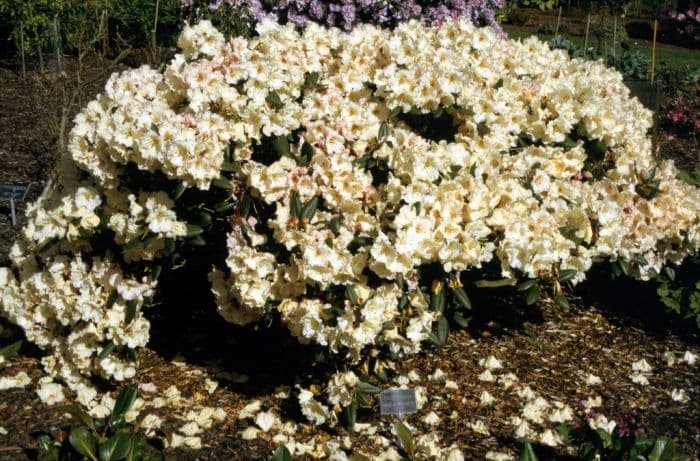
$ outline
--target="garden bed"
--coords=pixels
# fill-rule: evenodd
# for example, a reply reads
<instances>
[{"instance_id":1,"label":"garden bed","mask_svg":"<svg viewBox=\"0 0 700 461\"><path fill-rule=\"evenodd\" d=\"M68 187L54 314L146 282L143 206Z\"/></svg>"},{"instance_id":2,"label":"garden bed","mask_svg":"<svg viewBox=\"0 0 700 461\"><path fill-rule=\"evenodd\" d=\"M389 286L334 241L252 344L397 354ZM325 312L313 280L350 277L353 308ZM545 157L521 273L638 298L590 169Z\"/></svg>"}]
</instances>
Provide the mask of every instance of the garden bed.
<instances>
[{"instance_id":1,"label":"garden bed","mask_svg":"<svg viewBox=\"0 0 700 461\"><path fill-rule=\"evenodd\" d=\"M429 398L418 414L406 418L417 434L438 433L442 447L456 442L467 459L481 459L488 451L516 454L520 444L514 438L515 427L508 420L522 411L522 400L498 383L480 381L480 360L494 355L504 366L493 373L499 377L512 371L521 386L529 386L534 393L577 409L580 401L601 396L601 412L614 418L635 407L641 412L641 423L651 435L671 435L685 453L700 457L700 407L694 403L700 398L700 375L695 367L679 361L686 351L700 355L697 335L683 333L683 326L666 321L651 289L630 283L625 286L609 284L592 290L592 283L582 285L569 311L546 302L526 308L522 300L492 293L475 297L476 316L470 328L453 334L443 349L399 362L399 376L410 376L409 387L424 388ZM279 444L272 440L272 433L259 433L257 438L245 442L239 434L254 423L250 418L238 419L245 406L259 399L264 409L274 409L283 419L298 422L296 441L314 439L319 443L348 436L352 446L370 456L380 451L376 438L362 433L351 434L342 428L333 433L307 425L292 402L279 397L280 386L293 386L296 375L313 374L313 368L302 366L308 357L275 332L252 334L211 319L216 315L212 301L187 307L181 304L158 306L148 314L158 318L149 349L139 351L140 370L136 384L154 383L157 396L174 384L189 401L157 411L165 422L158 434L166 439L184 423L177 418L193 408L224 408L226 420L201 434L203 450L167 449L164 454L173 459L266 459ZM9 69L0 69L0 106L4 108L0 124L2 138L0 180L34 181L28 200L36 198L50 176L57 154L57 124L64 101L61 91L72 86L70 81L32 74L25 80ZM69 423L40 401L34 390L42 373L37 351L26 346L7 369L0 371L0 377L26 371L33 381L26 389L0 393L0 424L9 434L0 435L0 460L32 459L37 432L55 432ZM657 135L660 155L671 155L686 169L697 165L697 156L687 154L693 142L667 138L663 133ZM21 227L11 227L9 213L0 214L0 266L6 265L8 249ZM646 386L631 382L631 364L644 358L653 368ZM378 417L377 412L360 413L359 422L372 422L397 447L397 442L388 429L392 420ZM85 90L83 102L91 99L104 84L105 76ZM86 75L99 76L107 63L96 61L87 66ZM675 402L668 393L673 389L685 389L689 403ZM491 406L484 406L479 398L485 389L496 399ZM433 426L421 420L433 410L440 421ZM206 391L208 377L221 383L213 392ZM599 377L601 384L586 384L589 373ZM672 352L678 362L670 366L665 353ZM211 331L213 322L221 330ZM605 293L624 293L616 297Z\"/></svg>"}]
</instances>

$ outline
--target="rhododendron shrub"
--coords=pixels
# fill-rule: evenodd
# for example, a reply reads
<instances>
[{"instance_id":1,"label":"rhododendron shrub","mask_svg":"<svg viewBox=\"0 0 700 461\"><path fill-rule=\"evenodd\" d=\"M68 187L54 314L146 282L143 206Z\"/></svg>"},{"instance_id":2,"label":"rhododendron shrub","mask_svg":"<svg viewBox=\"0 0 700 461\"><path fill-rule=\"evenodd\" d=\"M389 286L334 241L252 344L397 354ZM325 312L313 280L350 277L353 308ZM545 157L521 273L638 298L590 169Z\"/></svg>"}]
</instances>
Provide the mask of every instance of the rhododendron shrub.
<instances>
[{"instance_id":1,"label":"rhododendron shrub","mask_svg":"<svg viewBox=\"0 0 700 461\"><path fill-rule=\"evenodd\" d=\"M465 20L452 20L435 29L412 21L389 31L364 25L347 34L310 24L303 32L268 21L261 22L255 39L226 39L206 21L184 30L179 43L181 50L162 72L144 67L113 75L102 94L78 115L70 139L70 155L61 166L61 181L29 209L25 238L12 249L13 267L0 270L1 313L22 326L32 340L47 350L46 369L71 383L95 373L119 379L133 375L133 350L147 342L148 324L141 313L162 271L186 263L177 256L196 247L198 263L209 261L211 292L222 319L241 325L279 321L301 342L320 348L345 372L334 375L321 396L303 388L298 395L304 414L316 423L333 422L339 407L351 407L375 391L358 377L383 371L395 357L420 351L426 340L443 344L450 323L467 324L474 281L487 276L514 284L520 278L580 282L596 260L615 261L636 278L652 278L667 263L678 263L700 243L700 190L677 179L672 162L655 163L648 134L652 114L630 95L619 73L600 64L575 59L531 37L524 42L501 40L491 28L476 28Z\"/></svg>"}]
</instances>

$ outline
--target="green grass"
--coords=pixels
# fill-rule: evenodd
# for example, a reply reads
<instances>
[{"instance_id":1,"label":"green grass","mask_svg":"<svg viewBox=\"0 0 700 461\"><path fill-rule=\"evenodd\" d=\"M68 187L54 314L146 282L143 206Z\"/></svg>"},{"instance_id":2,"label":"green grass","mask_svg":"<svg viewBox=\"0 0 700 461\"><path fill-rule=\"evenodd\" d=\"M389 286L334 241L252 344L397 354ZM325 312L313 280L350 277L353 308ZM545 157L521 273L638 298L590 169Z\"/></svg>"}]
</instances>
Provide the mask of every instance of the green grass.
<instances>
[{"instance_id":1,"label":"green grass","mask_svg":"<svg viewBox=\"0 0 700 461\"><path fill-rule=\"evenodd\" d=\"M682 68L688 65L695 67L700 67L700 50L694 50L666 45L659 45L656 50L656 61L657 65L664 63L673 68ZM536 35L542 40L546 41L550 40L553 36L548 34L531 34L526 32L515 30L509 30L508 26L503 27L511 38L525 38L531 35ZM643 45L636 45L634 40L630 39L630 47L632 51L638 51L650 59L652 54L651 46ZM579 36L563 35L579 47L583 47L584 38ZM589 46L594 46L597 42L594 40L589 40ZM622 52L621 48L618 44L617 48L618 54Z\"/></svg>"}]
</instances>

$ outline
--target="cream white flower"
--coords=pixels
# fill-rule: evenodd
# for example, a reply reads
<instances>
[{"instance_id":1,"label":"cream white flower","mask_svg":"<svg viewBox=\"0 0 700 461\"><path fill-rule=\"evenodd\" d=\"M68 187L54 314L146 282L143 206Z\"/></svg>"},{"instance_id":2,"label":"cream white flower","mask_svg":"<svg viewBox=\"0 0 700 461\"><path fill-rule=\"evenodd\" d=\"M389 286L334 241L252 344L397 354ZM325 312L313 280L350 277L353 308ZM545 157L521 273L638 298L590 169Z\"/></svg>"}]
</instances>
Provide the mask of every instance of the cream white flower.
<instances>
[{"instance_id":1,"label":"cream white flower","mask_svg":"<svg viewBox=\"0 0 700 461\"><path fill-rule=\"evenodd\" d=\"M61 402L65 400L65 396L63 390L63 386L58 383L48 382L41 385L37 390L37 394L42 402L48 405L53 405L57 403Z\"/></svg>"},{"instance_id":2,"label":"cream white flower","mask_svg":"<svg viewBox=\"0 0 700 461\"><path fill-rule=\"evenodd\" d=\"M261 412L256 415L255 420L256 425L264 432L268 432L272 427L276 425L279 421L278 417L270 411L266 412Z\"/></svg>"},{"instance_id":3,"label":"cream white flower","mask_svg":"<svg viewBox=\"0 0 700 461\"><path fill-rule=\"evenodd\" d=\"M684 389L676 389L674 388L671 393L671 396L674 401L678 401L684 403L688 402L689 398L687 394Z\"/></svg>"}]
</instances>

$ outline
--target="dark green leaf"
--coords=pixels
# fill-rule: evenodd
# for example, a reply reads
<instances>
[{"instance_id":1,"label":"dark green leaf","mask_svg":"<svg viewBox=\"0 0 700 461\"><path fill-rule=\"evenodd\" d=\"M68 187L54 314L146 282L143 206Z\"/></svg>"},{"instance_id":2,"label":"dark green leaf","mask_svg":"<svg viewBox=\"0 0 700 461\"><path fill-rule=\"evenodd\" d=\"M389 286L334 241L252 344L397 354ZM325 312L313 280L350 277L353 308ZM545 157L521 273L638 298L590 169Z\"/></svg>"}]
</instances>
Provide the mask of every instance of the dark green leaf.
<instances>
[{"instance_id":1,"label":"dark green leaf","mask_svg":"<svg viewBox=\"0 0 700 461\"><path fill-rule=\"evenodd\" d=\"M186 186L182 183L178 183L173 192L172 198L175 200L178 200L186 190Z\"/></svg>"},{"instance_id":2,"label":"dark green leaf","mask_svg":"<svg viewBox=\"0 0 700 461\"><path fill-rule=\"evenodd\" d=\"M530 279L518 285L517 290L521 292L530 290L533 286L537 285L538 281L537 279Z\"/></svg>"},{"instance_id":3,"label":"dark green leaf","mask_svg":"<svg viewBox=\"0 0 700 461\"><path fill-rule=\"evenodd\" d=\"M272 147L274 152L281 156L287 156L291 155L291 151L290 147L289 140L286 136L279 136L272 139Z\"/></svg>"},{"instance_id":4,"label":"dark green leaf","mask_svg":"<svg viewBox=\"0 0 700 461\"><path fill-rule=\"evenodd\" d=\"M204 232L204 229L200 226L191 224L187 224L187 230L186 237L191 238L189 237L194 237L200 235Z\"/></svg>"},{"instance_id":5,"label":"dark green leaf","mask_svg":"<svg viewBox=\"0 0 700 461\"><path fill-rule=\"evenodd\" d=\"M106 302L105 307L106 308L108 309L112 307L116 301L118 297L118 293L116 290L112 290L109 295Z\"/></svg>"},{"instance_id":6,"label":"dark green leaf","mask_svg":"<svg viewBox=\"0 0 700 461\"><path fill-rule=\"evenodd\" d=\"M444 316L440 316L438 320L437 331L437 337L440 343L439 345L442 346L446 344L448 339L449 331L449 322Z\"/></svg>"},{"instance_id":7,"label":"dark green leaf","mask_svg":"<svg viewBox=\"0 0 700 461\"><path fill-rule=\"evenodd\" d=\"M465 317L463 313L463 312L458 311L453 313L453 319L456 324L463 328L469 327L468 326L471 320L471 317Z\"/></svg>"},{"instance_id":8,"label":"dark green leaf","mask_svg":"<svg viewBox=\"0 0 700 461\"><path fill-rule=\"evenodd\" d=\"M187 242L190 246L201 247L206 245L206 240L201 236L197 236L187 240Z\"/></svg>"},{"instance_id":9,"label":"dark green leaf","mask_svg":"<svg viewBox=\"0 0 700 461\"><path fill-rule=\"evenodd\" d=\"M127 251L143 245L143 242L138 238L134 238L122 246L122 251Z\"/></svg>"},{"instance_id":10,"label":"dark green leaf","mask_svg":"<svg viewBox=\"0 0 700 461\"><path fill-rule=\"evenodd\" d=\"M137 310L137 303L135 300L131 300L127 302L126 309L125 319L124 322L126 326L130 325L134 318Z\"/></svg>"},{"instance_id":11,"label":"dark green leaf","mask_svg":"<svg viewBox=\"0 0 700 461\"><path fill-rule=\"evenodd\" d=\"M221 166L221 170L227 172L231 172L235 173L239 172L241 167L239 162L232 162L224 161Z\"/></svg>"},{"instance_id":12,"label":"dark green leaf","mask_svg":"<svg viewBox=\"0 0 700 461\"><path fill-rule=\"evenodd\" d=\"M73 427L69 436L69 441L76 451L82 455L89 458L94 461L97 461L96 451L97 449L97 442L91 431L86 428L80 427Z\"/></svg>"},{"instance_id":13,"label":"dark green leaf","mask_svg":"<svg viewBox=\"0 0 700 461\"><path fill-rule=\"evenodd\" d=\"M430 300L430 308L435 311L440 313L444 312L445 307L446 303L446 294L444 289L442 289L437 293L432 294Z\"/></svg>"},{"instance_id":14,"label":"dark green leaf","mask_svg":"<svg viewBox=\"0 0 700 461\"><path fill-rule=\"evenodd\" d=\"M527 291L526 300L526 304L528 305L532 305L536 303L539 298L540 293L540 289L538 285L534 285Z\"/></svg>"},{"instance_id":15,"label":"dark green leaf","mask_svg":"<svg viewBox=\"0 0 700 461\"><path fill-rule=\"evenodd\" d=\"M9 357L13 355L18 352L22 344L22 340L18 340L2 348L0 348L0 356Z\"/></svg>"},{"instance_id":16,"label":"dark green leaf","mask_svg":"<svg viewBox=\"0 0 700 461\"><path fill-rule=\"evenodd\" d=\"M95 430L95 424L93 418L87 413L79 406L75 404L63 406L58 409L62 413L67 413L71 414L74 418L81 422L84 426L90 429Z\"/></svg>"},{"instance_id":17,"label":"dark green leaf","mask_svg":"<svg viewBox=\"0 0 700 461\"><path fill-rule=\"evenodd\" d=\"M675 444L669 439L665 437L659 437L656 441L652 450L648 458L649 461L671 461L673 456L675 452Z\"/></svg>"},{"instance_id":18,"label":"dark green leaf","mask_svg":"<svg viewBox=\"0 0 700 461\"><path fill-rule=\"evenodd\" d=\"M411 460L415 459L415 446L414 441L412 435L410 431L400 420L395 420L394 427L396 432L401 442L403 448L406 453Z\"/></svg>"},{"instance_id":19,"label":"dark green leaf","mask_svg":"<svg viewBox=\"0 0 700 461\"><path fill-rule=\"evenodd\" d=\"M629 265L626 260L620 259L617 262L622 272L625 276L629 276Z\"/></svg>"},{"instance_id":20,"label":"dark green leaf","mask_svg":"<svg viewBox=\"0 0 700 461\"><path fill-rule=\"evenodd\" d=\"M302 204L297 192L293 191L291 194L291 215L295 217L301 217L302 209Z\"/></svg>"},{"instance_id":21,"label":"dark green leaf","mask_svg":"<svg viewBox=\"0 0 700 461\"><path fill-rule=\"evenodd\" d=\"M212 217L209 213L203 212L202 211L199 215L198 220L200 226L205 227L210 227L212 223Z\"/></svg>"},{"instance_id":22,"label":"dark green leaf","mask_svg":"<svg viewBox=\"0 0 700 461\"><path fill-rule=\"evenodd\" d=\"M349 299L352 305L357 305L358 299L357 301L357 296L355 291L353 285L347 285L345 291L345 295L347 299Z\"/></svg>"},{"instance_id":23,"label":"dark green leaf","mask_svg":"<svg viewBox=\"0 0 700 461\"><path fill-rule=\"evenodd\" d=\"M357 418L357 404L353 401L351 404L343 408L343 412L346 424L346 426L349 431L353 431Z\"/></svg>"},{"instance_id":24,"label":"dark green leaf","mask_svg":"<svg viewBox=\"0 0 700 461\"><path fill-rule=\"evenodd\" d=\"M459 114L466 116L473 116L475 115L474 111L470 108L467 108L459 106L455 106L455 108Z\"/></svg>"},{"instance_id":25,"label":"dark green leaf","mask_svg":"<svg viewBox=\"0 0 700 461\"><path fill-rule=\"evenodd\" d=\"M154 243L158 240L158 236L156 235L151 235L143 241L144 248L147 250L151 248Z\"/></svg>"},{"instance_id":26,"label":"dark green leaf","mask_svg":"<svg viewBox=\"0 0 700 461\"><path fill-rule=\"evenodd\" d=\"M311 89L317 87L319 82L320 74L317 72L311 72L306 75L304 83L304 88L308 88Z\"/></svg>"},{"instance_id":27,"label":"dark green leaf","mask_svg":"<svg viewBox=\"0 0 700 461\"><path fill-rule=\"evenodd\" d=\"M337 236L340 234L340 223L341 221L339 217L335 217L330 220L329 225L330 230Z\"/></svg>"},{"instance_id":28,"label":"dark green leaf","mask_svg":"<svg viewBox=\"0 0 700 461\"><path fill-rule=\"evenodd\" d=\"M214 205L213 208L216 213L223 213L228 211L232 209L234 205L234 204L227 199L226 199Z\"/></svg>"},{"instance_id":29,"label":"dark green leaf","mask_svg":"<svg viewBox=\"0 0 700 461\"><path fill-rule=\"evenodd\" d=\"M164 243L164 247L166 254L170 255L171 254L175 251L175 242L173 239L167 238Z\"/></svg>"},{"instance_id":30,"label":"dark green leaf","mask_svg":"<svg viewBox=\"0 0 700 461\"><path fill-rule=\"evenodd\" d=\"M523 445L519 454L519 461L539 461L530 442L523 443Z\"/></svg>"},{"instance_id":31,"label":"dark green leaf","mask_svg":"<svg viewBox=\"0 0 700 461\"><path fill-rule=\"evenodd\" d=\"M577 270L573 269L567 269L560 272L558 280L562 283L567 282L575 278L577 274Z\"/></svg>"},{"instance_id":32,"label":"dark green leaf","mask_svg":"<svg viewBox=\"0 0 700 461\"><path fill-rule=\"evenodd\" d=\"M283 103L278 93L273 90L269 92L266 98L266 102L268 102L273 108L278 109L282 108L284 104Z\"/></svg>"},{"instance_id":33,"label":"dark green leaf","mask_svg":"<svg viewBox=\"0 0 700 461\"><path fill-rule=\"evenodd\" d=\"M451 289L455 298L459 303L462 306L467 309L472 309L471 302L466 292L463 287L451 287Z\"/></svg>"},{"instance_id":34,"label":"dark green leaf","mask_svg":"<svg viewBox=\"0 0 700 461\"><path fill-rule=\"evenodd\" d=\"M46 434L41 434L37 439L37 446L38 444L40 450L44 451L48 451L50 448L54 446L54 441L52 437L50 435Z\"/></svg>"},{"instance_id":35,"label":"dark green leaf","mask_svg":"<svg viewBox=\"0 0 700 461\"><path fill-rule=\"evenodd\" d=\"M383 122L380 126L379 130L378 131L378 141L381 143L385 141L388 136L389 131L387 122Z\"/></svg>"},{"instance_id":36,"label":"dark green leaf","mask_svg":"<svg viewBox=\"0 0 700 461\"><path fill-rule=\"evenodd\" d=\"M313 146L307 142L304 142L301 149L301 155L307 162L311 160L313 156L314 152Z\"/></svg>"},{"instance_id":37,"label":"dark green leaf","mask_svg":"<svg viewBox=\"0 0 700 461\"><path fill-rule=\"evenodd\" d=\"M271 461L292 461L292 457L290 452L289 451L286 446L282 445L276 450L271 459Z\"/></svg>"},{"instance_id":38,"label":"dark green leaf","mask_svg":"<svg viewBox=\"0 0 700 461\"><path fill-rule=\"evenodd\" d=\"M301 217L308 220L312 219L317 209L319 202L319 196L314 196L305 204L303 206L301 210Z\"/></svg>"},{"instance_id":39,"label":"dark green leaf","mask_svg":"<svg viewBox=\"0 0 700 461\"><path fill-rule=\"evenodd\" d=\"M565 309L569 309L570 308L570 304L568 300L565 296L555 296L553 299L559 306Z\"/></svg>"},{"instance_id":40,"label":"dark green leaf","mask_svg":"<svg viewBox=\"0 0 700 461\"><path fill-rule=\"evenodd\" d=\"M222 176L218 178L217 178L212 181L211 185L217 188L222 189L228 191L232 190L232 184L230 180Z\"/></svg>"},{"instance_id":41,"label":"dark green leaf","mask_svg":"<svg viewBox=\"0 0 700 461\"><path fill-rule=\"evenodd\" d=\"M353 253L357 252L361 247L372 245L373 241L372 237L366 236L358 236L353 239L348 245L347 249Z\"/></svg>"},{"instance_id":42,"label":"dark green leaf","mask_svg":"<svg viewBox=\"0 0 700 461\"><path fill-rule=\"evenodd\" d=\"M477 129L478 133L480 136L484 136L490 133L491 132L490 128L486 125L486 123L482 121L477 125Z\"/></svg>"},{"instance_id":43,"label":"dark green leaf","mask_svg":"<svg viewBox=\"0 0 700 461\"><path fill-rule=\"evenodd\" d=\"M114 343L110 340L105 345L101 351L98 355L97 359L99 361L103 359L109 355L115 348L116 347Z\"/></svg>"},{"instance_id":44,"label":"dark green leaf","mask_svg":"<svg viewBox=\"0 0 700 461\"><path fill-rule=\"evenodd\" d=\"M676 277L676 273L674 269L673 268L669 266L665 266L663 269L666 276L669 280L674 281Z\"/></svg>"},{"instance_id":45,"label":"dark green leaf","mask_svg":"<svg viewBox=\"0 0 700 461\"><path fill-rule=\"evenodd\" d=\"M126 457L125 456L126 461L146 461L146 458L142 459L141 456L141 445L145 443L145 438L143 434L143 429L130 437L129 448Z\"/></svg>"},{"instance_id":46,"label":"dark green leaf","mask_svg":"<svg viewBox=\"0 0 700 461\"><path fill-rule=\"evenodd\" d=\"M131 444L131 438L129 433L125 432L119 432L106 440L99 445L98 452L100 461L116 461L124 459L128 455Z\"/></svg>"},{"instance_id":47,"label":"dark green leaf","mask_svg":"<svg viewBox=\"0 0 700 461\"><path fill-rule=\"evenodd\" d=\"M381 393L382 389L378 387L365 382L360 382L360 384L358 385L356 390L365 394L377 394Z\"/></svg>"},{"instance_id":48,"label":"dark green leaf","mask_svg":"<svg viewBox=\"0 0 700 461\"><path fill-rule=\"evenodd\" d=\"M109 424L111 425L115 421L123 416L133 404L136 398L136 388L132 385L125 385L122 389L117 397L111 414L109 418Z\"/></svg>"}]
</instances>

